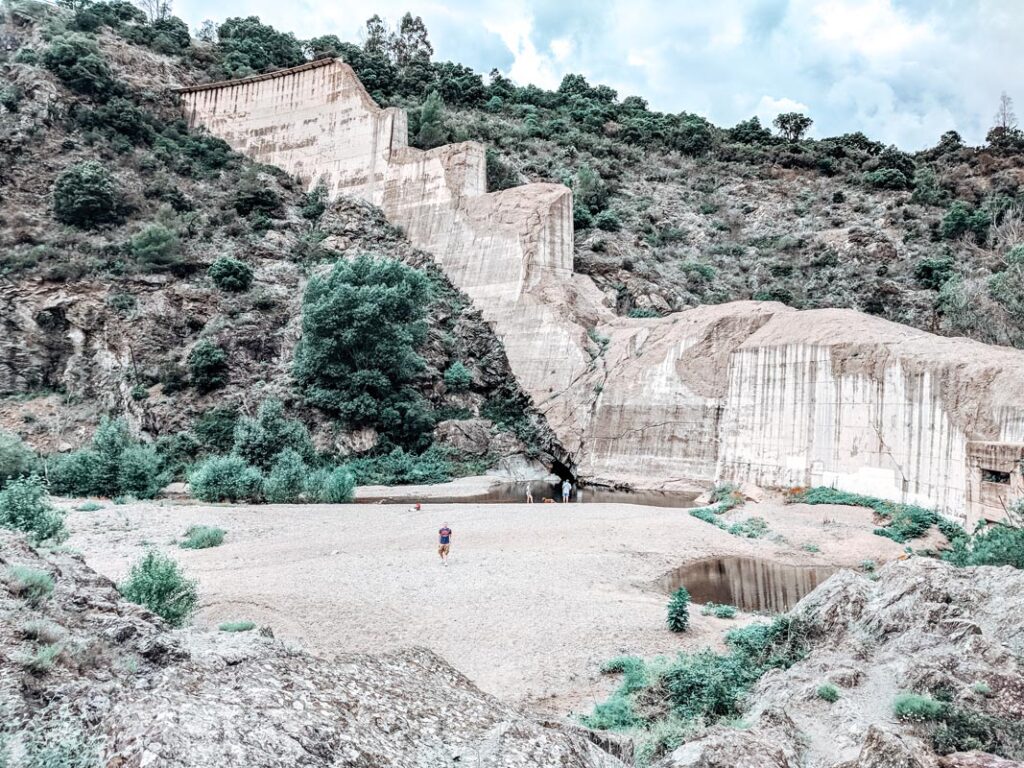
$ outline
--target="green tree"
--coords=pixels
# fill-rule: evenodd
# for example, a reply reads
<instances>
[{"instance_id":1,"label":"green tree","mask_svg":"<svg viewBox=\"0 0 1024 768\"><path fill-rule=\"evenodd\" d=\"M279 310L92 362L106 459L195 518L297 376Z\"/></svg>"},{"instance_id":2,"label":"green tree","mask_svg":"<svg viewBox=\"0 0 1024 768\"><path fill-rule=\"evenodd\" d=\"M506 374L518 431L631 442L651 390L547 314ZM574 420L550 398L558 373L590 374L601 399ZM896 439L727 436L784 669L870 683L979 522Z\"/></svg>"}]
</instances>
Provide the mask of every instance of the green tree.
<instances>
[{"instance_id":1,"label":"green tree","mask_svg":"<svg viewBox=\"0 0 1024 768\"><path fill-rule=\"evenodd\" d=\"M228 376L228 360L226 352L219 346L208 340L204 339L197 343L188 356L188 363L193 384L199 392L205 393L224 386L227 382Z\"/></svg>"},{"instance_id":2,"label":"green tree","mask_svg":"<svg viewBox=\"0 0 1024 768\"><path fill-rule=\"evenodd\" d=\"M673 632L684 632L688 629L689 623L689 615L690 593L683 587L679 587L672 595L668 604L667 611L667 622L669 629Z\"/></svg>"},{"instance_id":3,"label":"green tree","mask_svg":"<svg viewBox=\"0 0 1024 768\"><path fill-rule=\"evenodd\" d=\"M468 368L460 361L455 361L445 370L444 379L446 386L450 391L457 392L461 392L467 390L472 384L472 374Z\"/></svg>"},{"instance_id":4,"label":"green tree","mask_svg":"<svg viewBox=\"0 0 1024 768\"><path fill-rule=\"evenodd\" d=\"M35 454L17 435L0 430L0 489L4 488L7 483L17 478L31 474L37 465L37 458Z\"/></svg>"},{"instance_id":5,"label":"green tree","mask_svg":"<svg viewBox=\"0 0 1024 768\"><path fill-rule=\"evenodd\" d=\"M302 335L291 370L309 403L335 414L350 426L373 426L399 443L419 444L434 422L418 394L408 386L425 365L417 350L426 338L425 317L431 294L426 274L396 261L363 255L351 261L338 262L327 277L313 277L308 283L303 302Z\"/></svg>"},{"instance_id":6,"label":"green tree","mask_svg":"<svg viewBox=\"0 0 1024 768\"><path fill-rule=\"evenodd\" d=\"M56 493L68 495L102 495L109 496L130 495L140 498L153 498L164 484L159 472L160 459L153 447L141 443L133 438L124 420L103 417L89 447L58 457L49 468L48 478L51 489Z\"/></svg>"},{"instance_id":7,"label":"green tree","mask_svg":"<svg viewBox=\"0 0 1024 768\"><path fill-rule=\"evenodd\" d=\"M305 460L311 460L314 455L313 446L306 428L299 420L285 418L283 405L279 400L271 398L264 401L259 407L256 418L241 417L235 426L233 451L249 463L263 470L269 469L281 452L290 449L296 452Z\"/></svg>"},{"instance_id":8,"label":"green tree","mask_svg":"<svg viewBox=\"0 0 1024 768\"><path fill-rule=\"evenodd\" d=\"M229 257L218 257L207 270L208 275L219 289L228 292L245 292L250 288L253 280L253 271L246 263Z\"/></svg>"},{"instance_id":9,"label":"green tree","mask_svg":"<svg viewBox=\"0 0 1024 768\"><path fill-rule=\"evenodd\" d=\"M580 166L575 176L573 185L574 195L574 202L578 203L591 214L597 214L606 207L609 195L607 187L599 174L588 165L584 164Z\"/></svg>"},{"instance_id":10,"label":"green tree","mask_svg":"<svg viewBox=\"0 0 1024 768\"><path fill-rule=\"evenodd\" d=\"M790 141L799 141L813 124L813 120L807 116L797 112L779 114L772 123L783 137Z\"/></svg>"},{"instance_id":11,"label":"green tree","mask_svg":"<svg viewBox=\"0 0 1024 768\"><path fill-rule=\"evenodd\" d=\"M161 224L152 224L131 239L130 250L140 266L146 270L155 272L170 268L180 263L180 243L176 232Z\"/></svg>"},{"instance_id":12,"label":"green tree","mask_svg":"<svg viewBox=\"0 0 1024 768\"><path fill-rule=\"evenodd\" d=\"M243 77L268 70L296 66L305 62L303 46L291 33L283 33L268 25L264 25L256 15L244 18L238 17L229 18L217 28L218 46L224 68L230 77Z\"/></svg>"},{"instance_id":13,"label":"green tree","mask_svg":"<svg viewBox=\"0 0 1024 768\"><path fill-rule=\"evenodd\" d=\"M406 12L400 21L398 29L389 39L389 49L393 60L399 68L405 68L417 62L428 63L433 53L433 47L429 40L428 32L424 23L420 16L413 17L411 13Z\"/></svg>"},{"instance_id":14,"label":"green tree","mask_svg":"<svg viewBox=\"0 0 1024 768\"><path fill-rule=\"evenodd\" d=\"M293 449L289 448L279 453L263 483L263 494L268 503L293 503L299 501L304 489L309 471L301 455Z\"/></svg>"},{"instance_id":15,"label":"green tree","mask_svg":"<svg viewBox=\"0 0 1024 768\"><path fill-rule=\"evenodd\" d=\"M55 217L61 222L86 229L96 228L104 224L120 222L123 217L123 198L116 180L104 166L95 161L86 161L69 166L57 179L53 191L53 206Z\"/></svg>"},{"instance_id":16,"label":"green tree","mask_svg":"<svg viewBox=\"0 0 1024 768\"><path fill-rule=\"evenodd\" d=\"M420 109L419 129L416 138L415 145L426 150L445 144L447 135L444 125L444 103L436 89L427 96Z\"/></svg>"},{"instance_id":17,"label":"green tree","mask_svg":"<svg viewBox=\"0 0 1024 768\"><path fill-rule=\"evenodd\" d=\"M94 41L82 35L71 34L55 36L43 56L43 64L57 76L67 87L76 92L98 98L113 95L119 88L107 64Z\"/></svg>"},{"instance_id":18,"label":"green tree","mask_svg":"<svg viewBox=\"0 0 1024 768\"><path fill-rule=\"evenodd\" d=\"M57 540L64 535L63 513L58 510L51 504L42 480L36 476L15 479L9 482L0 493L0 526L28 533L36 543L50 539Z\"/></svg>"}]
</instances>

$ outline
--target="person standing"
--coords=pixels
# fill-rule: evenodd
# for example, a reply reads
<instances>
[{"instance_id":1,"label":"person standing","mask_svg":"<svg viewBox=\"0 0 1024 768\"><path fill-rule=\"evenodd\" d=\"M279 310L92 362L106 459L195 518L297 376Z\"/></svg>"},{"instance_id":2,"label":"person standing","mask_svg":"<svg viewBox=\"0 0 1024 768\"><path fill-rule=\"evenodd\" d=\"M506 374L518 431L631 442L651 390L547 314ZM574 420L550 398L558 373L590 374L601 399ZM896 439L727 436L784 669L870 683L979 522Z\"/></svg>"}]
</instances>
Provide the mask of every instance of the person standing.
<instances>
[{"instance_id":1,"label":"person standing","mask_svg":"<svg viewBox=\"0 0 1024 768\"><path fill-rule=\"evenodd\" d=\"M439 531L439 538L438 553L444 566L447 566L450 549L450 542L452 531L448 524L444 523Z\"/></svg>"},{"instance_id":2,"label":"person standing","mask_svg":"<svg viewBox=\"0 0 1024 768\"><path fill-rule=\"evenodd\" d=\"M561 485L562 495L562 499L563 503L567 503L570 497L572 486L571 482L566 478Z\"/></svg>"}]
</instances>

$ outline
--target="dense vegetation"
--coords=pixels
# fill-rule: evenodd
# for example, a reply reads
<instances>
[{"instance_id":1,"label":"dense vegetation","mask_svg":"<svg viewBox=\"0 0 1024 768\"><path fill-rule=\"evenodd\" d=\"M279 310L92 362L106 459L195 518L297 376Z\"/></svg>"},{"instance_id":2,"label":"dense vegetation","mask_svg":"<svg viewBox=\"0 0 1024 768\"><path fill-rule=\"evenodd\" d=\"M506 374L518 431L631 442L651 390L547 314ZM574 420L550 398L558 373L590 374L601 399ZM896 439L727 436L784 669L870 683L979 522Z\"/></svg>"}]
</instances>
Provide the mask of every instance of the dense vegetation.
<instances>
[{"instance_id":1,"label":"dense vegetation","mask_svg":"<svg viewBox=\"0 0 1024 768\"><path fill-rule=\"evenodd\" d=\"M54 493L149 498L166 482L194 477L206 499L347 501L355 482L435 482L492 465L493 456L462 456L448 445L434 444L433 427L444 419L489 418L496 433L513 432L533 455L553 447L548 431L510 375L500 345L477 314L436 268L373 208L347 199L328 204L323 186L309 191L278 169L251 163L214 137L187 129L166 72L189 81L243 76L329 53L249 18L204 25L193 37L164 3L149 16L125 1L64 3L62 9L25 0L4 6L5 49L0 53L0 188L6 203L0 222L1 275L34 296L69 290L73 302L35 316L40 328L13 329L37 339L12 382L0 380L0 394L19 398L0 406L14 412L34 397L60 400L54 419L26 417L17 430L31 444L54 447L96 432L90 446L41 460L14 436L0 435L0 481L40 472ZM283 422L306 431L297 445L292 432L236 437L236 429L252 431L260 404L273 401ZM426 142L444 141L441 98L417 111L414 132ZM425 34L410 18L401 43L403 66L421 66ZM82 343L87 355L69 365L70 315L89 318ZM303 312L303 340L296 350L290 320ZM81 403L94 405L83 419Z\"/></svg>"},{"instance_id":2,"label":"dense vegetation","mask_svg":"<svg viewBox=\"0 0 1024 768\"><path fill-rule=\"evenodd\" d=\"M632 731L638 740L637 759L642 764L680 744L699 727L739 716L741 711L742 697L761 676L770 669L785 669L804 658L807 648L807 627L784 615L767 624L756 624L730 631L726 636L727 653L719 654L707 649L691 653L681 653L673 659L661 657L648 661L635 657L622 657L605 664L604 671L624 674L621 685L609 699L595 707L593 713L583 718L583 723L593 728Z\"/></svg>"}]
</instances>

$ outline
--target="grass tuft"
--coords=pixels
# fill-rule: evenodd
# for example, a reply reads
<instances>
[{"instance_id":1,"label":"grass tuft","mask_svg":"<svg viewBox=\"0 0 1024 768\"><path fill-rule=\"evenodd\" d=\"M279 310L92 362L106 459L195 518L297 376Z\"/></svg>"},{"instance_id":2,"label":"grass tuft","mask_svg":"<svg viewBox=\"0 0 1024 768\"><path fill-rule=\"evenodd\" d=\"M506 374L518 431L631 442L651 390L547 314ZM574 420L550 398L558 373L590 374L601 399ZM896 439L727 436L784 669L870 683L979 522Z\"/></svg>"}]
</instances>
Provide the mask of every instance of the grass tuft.
<instances>
[{"instance_id":1,"label":"grass tuft","mask_svg":"<svg viewBox=\"0 0 1024 768\"><path fill-rule=\"evenodd\" d=\"M245 632L253 630L256 626L254 622L250 621L234 621L221 623L218 627L219 630L223 632Z\"/></svg>"},{"instance_id":2,"label":"grass tuft","mask_svg":"<svg viewBox=\"0 0 1024 768\"><path fill-rule=\"evenodd\" d=\"M840 693L838 688L832 683L824 683L817 688L816 693L819 698L832 704L840 698Z\"/></svg>"},{"instance_id":3,"label":"grass tuft","mask_svg":"<svg viewBox=\"0 0 1024 768\"><path fill-rule=\"evenodd\" d=\"M226 533L223 529L217 527L203 526L191 526L186 531L184 540L180 542L179 547L189 549L202 549L216 547L223 543Z\"/></svg>"},{"instance_id":4,"label":"grass tuft","mask_svg":"<svg viewBox=\"0 0 1024 768\"><path fill-rule=\"evenodd\" d=\"M47 572L23 566L10 566L6 572L6 579L9 589L13 595L22 599L32 606L36 606L51 594L54 588L54 582L52 576Z\"/></svg>"}]
</instances>

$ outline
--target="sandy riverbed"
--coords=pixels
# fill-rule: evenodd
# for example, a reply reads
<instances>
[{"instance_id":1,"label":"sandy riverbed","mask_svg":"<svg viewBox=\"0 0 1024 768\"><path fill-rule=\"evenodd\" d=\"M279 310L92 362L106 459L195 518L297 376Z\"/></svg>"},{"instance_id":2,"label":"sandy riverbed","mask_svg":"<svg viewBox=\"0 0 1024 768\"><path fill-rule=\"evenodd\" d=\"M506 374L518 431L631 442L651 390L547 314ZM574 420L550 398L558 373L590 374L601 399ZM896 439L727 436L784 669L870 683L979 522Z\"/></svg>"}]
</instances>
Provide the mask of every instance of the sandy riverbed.
<instances>
[{"instance_id":1,"label":"sandy riverbed","mask_svg":"<svg viewBox=\"0 0 1024 768\"><path fill-rule=\"evenodd\" d=\"M598 672L603 661L626 652L648 656L720 642L722 631L737 623L703 616L693 609L691 632L677 636L664 629L665 596L652 583L667 571L691 560L720 555L754 555L788 563L854 565L869 557L880 561L896 557L903 547L873 534L870 512L849 507L762 504L745 506L740 514L754 514L767 519L773 536L759 540L738 539L679 510L622 504L425 504L418 513L403 505L319 505L205 506L151 502L117 506L108 503L98 512L70 512L71 547L78 549L96 570L118 580L149 543L171 552L199 582L202 602L196 622L200 627L243 618L271 626L276 636L324 656L343 651L380 651L420 644L437 651L489 693L554 714L587 711L612 683ZM223 546L201 551L182 550L172 543L190 524L218 525L229 532ZM440 566L434 547L436 530L446 521L454 530L450 567Z\"/></svg>"}]
</instances>

